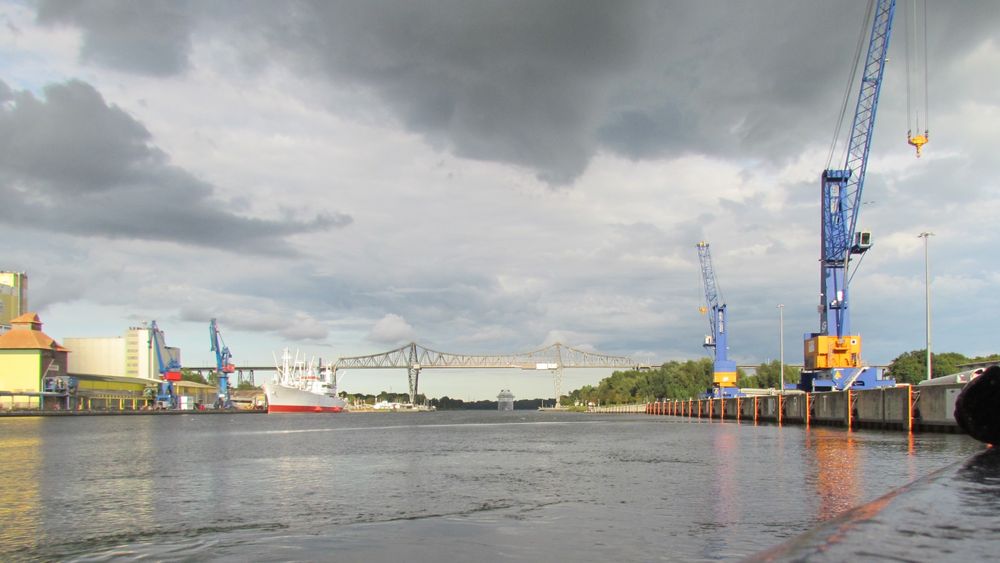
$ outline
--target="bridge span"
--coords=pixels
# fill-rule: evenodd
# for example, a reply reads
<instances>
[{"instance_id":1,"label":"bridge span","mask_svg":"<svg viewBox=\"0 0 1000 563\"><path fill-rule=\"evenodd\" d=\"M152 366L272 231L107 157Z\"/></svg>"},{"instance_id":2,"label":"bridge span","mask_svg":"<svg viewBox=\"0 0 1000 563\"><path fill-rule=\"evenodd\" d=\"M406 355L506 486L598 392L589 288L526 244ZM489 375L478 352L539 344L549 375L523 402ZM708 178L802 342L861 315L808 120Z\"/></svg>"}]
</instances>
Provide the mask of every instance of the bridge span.
<instances>
[{"instance_id":1,"label":"bridge span","mask_svg":"<svg viewBox=\"0 0 1000 563\"><path fill-rule=\"evenodd\" d=\"M584 351L558 343L532 351L511 354L474 355L439 352L412 342L393 350L369 355L338 358L333 366L333 370L366 369L407 369L410 401L415 402L418 391L419 376L422 369L503 369L548 370L552 373L557 407L561 393L563 368L601 368L640 369L646 367L627 357Z\"/></svg>"}]
</instances>

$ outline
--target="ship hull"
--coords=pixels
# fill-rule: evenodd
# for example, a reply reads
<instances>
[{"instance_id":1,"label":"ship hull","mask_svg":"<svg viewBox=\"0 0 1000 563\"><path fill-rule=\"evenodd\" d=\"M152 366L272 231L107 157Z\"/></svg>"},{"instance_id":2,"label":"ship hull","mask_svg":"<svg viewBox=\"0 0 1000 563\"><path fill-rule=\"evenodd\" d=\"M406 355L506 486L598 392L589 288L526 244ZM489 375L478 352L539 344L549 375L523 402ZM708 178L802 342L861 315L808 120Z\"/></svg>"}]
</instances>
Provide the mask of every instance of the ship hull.
<instances>
[{"instance_id":1,"label":"ship hull","mask_svg":"<svg viewBox=\"0 0 1000 563\"><path fill-rule=\"evenodd\" d=\"M346 402L339 397L304 390L273 383L269 383L264 385L268 404L268 413L335 413L342 412L346 406Z\"/></svg>"},{"instance_id":2,"label":"ship hull","mask_svg":"<svg viewBox=\"0 0 1000 563\"><path fill-rule=\"evenodd\" d=\"M267 413L338 413L344 410L342 407L336 406L331 407L313 406L291 405L273 405L269 404Z\"/></svg>"}]
</instances>

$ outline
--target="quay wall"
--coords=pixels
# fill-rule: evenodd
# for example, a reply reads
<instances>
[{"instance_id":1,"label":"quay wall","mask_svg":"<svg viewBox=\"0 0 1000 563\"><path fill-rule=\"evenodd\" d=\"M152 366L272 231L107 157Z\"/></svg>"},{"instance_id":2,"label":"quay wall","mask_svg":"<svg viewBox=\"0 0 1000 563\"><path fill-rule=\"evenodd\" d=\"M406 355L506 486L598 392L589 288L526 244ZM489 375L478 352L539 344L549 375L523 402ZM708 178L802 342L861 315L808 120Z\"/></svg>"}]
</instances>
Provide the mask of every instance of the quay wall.
<instances>
[{"instance_id":1,"label":"quay wall","mask_svg":"<svg viewBox=\"0 0 1000 563\"><path fill-rule=\"evenodd\" d=\"M955 400L965 383L951 385L917 386L904 385L888 388L812 393L790 392L722 399L663 400L645 404L644 413L652 415L707 419L837 426L852 428L876 428L908 431L961 432L954 417ZM637 412L634 405L602 407L601 412Z\"/></svg>"}]
</instances>

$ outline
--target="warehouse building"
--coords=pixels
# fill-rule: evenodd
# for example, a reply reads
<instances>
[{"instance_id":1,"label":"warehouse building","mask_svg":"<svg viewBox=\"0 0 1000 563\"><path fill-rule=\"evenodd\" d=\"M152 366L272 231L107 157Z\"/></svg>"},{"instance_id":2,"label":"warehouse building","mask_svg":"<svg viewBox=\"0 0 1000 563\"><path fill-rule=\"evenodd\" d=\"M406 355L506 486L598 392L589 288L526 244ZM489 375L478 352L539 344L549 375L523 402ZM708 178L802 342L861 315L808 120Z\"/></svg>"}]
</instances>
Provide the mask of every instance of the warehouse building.
<instances>
[{"instance_id":1,"label":"warehouse building","mask_svg":"<svg viewBox=\"0 0 1000 563\"><path fill-rule=\"evenodd\" d=\"M130 409L151 408L155 403L156 392L161 380L153 330L150 326L128 327L122 336L106 337L71 337L64 339L65 346L71 353L69 363L69 373L77 379L85 397L85 408L104 409ZM184 408L195 408L199 405L212 405L217 394L216 386L191 381L177 381L173 384ZM181 352L179 348L166 346L163 353L169 358L181 363Z\"/></svg>"},{"instance_id":2,"label":"warehouse building","mask_svg":"<svg viewBox=\"0 0 1000 563\"><path fill-rule=\"evenodd\" d=\"M100 338L67 338L63 346L42 331L42 324L37 314L28 312L10 320L11 329L0 336L0 409L11 410L137 410L153 407L160 380L155 358L149 348L150 329L143 327L130 327L122 337ZM197 408L200 404L211 405L217 393L216 386L180 380L173 385L185 408ZM167 352L179 359L180 351L174 347Z\"/></svg>"},{"instance_id":3,"label":"warehouse building","mask_svg":"<svg viewBox=\"0 0 1000 563\"><path fill-rule=\"evenodd\" d=\"M42 331L42 324L37 314L28 312L10 320L10 330L0 336L0 408L14 409L61 408L67 406L64 400L69 394L71 386L75 386L67 371L68 350Z\"/></svg>"}]
</instances>

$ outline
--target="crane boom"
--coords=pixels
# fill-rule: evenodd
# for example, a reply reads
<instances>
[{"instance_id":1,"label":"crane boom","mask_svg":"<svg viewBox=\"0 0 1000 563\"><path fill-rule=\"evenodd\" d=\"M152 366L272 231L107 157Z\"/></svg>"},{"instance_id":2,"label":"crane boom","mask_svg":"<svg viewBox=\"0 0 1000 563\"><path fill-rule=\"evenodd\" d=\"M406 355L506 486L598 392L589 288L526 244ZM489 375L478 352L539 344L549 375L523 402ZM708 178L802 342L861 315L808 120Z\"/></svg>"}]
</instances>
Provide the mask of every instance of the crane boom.
<instances>
[{"instance_id":1,"label":"crane boom","mask_svg":"<svg viewBox=\"0 0 1000 563\"><path fill-rule=\"evenodd\" d=\"M713 387L711 391L712 396L719 397L734 397L740 395L736 385L737 375L735 362L728 359L727 354L728 349L727 332L727 308L725 303L720 303L720 294L708 243L703 241L696 244L701 266L706 305L701 308L703 313L709 313L709 323L711 334L705 337L704 347L713 349L714 356L713 371Z\"/></svg>"},{"instance_id":2,"label":"crane boom","mask_svg":"<svg viewBox=\"0 0 1000 563\"><path fill-rule=\"evenodd\" d=\"M172 382L181 380L181 364L174 355L170 353L164 341L163 332L159 329L154 319L150 326L149 345L153 350L157 363L157 368L161 378L160 388L157 397L158 406L172 409L177 406L177 398Z\"/></svg>"},{"instance_id":3,"label":"crane boom","mask_svg":"<svg viewBox=\"0 0 1000 563\"><path fill-rule=\"evenodd\" d=\"M849 270L851 254L864 254L871 246L871 232L856 232L862 194L895 8L895 0L878 0L874 12L866 57L861 74L861 81L845 163L842 169L823 170L821 186L821 260L820 325L819 332L806 335L804 344L805 368L801 385L809 390L834 388L841 389L851 386L876 386L892 384L891 380L882 380L877 370L863 367L861 361L861 336L851 334L849 300Z\"/></svg>"},{"instance_id":4,"label":"crane boom","mask_svg":"<svg viewBox=\"0 0 1000 563\"><path fill-rule=\"evenodd\" d=\"M212 318L210 322L210 331L211 351L214 351L216 356L216 371L218 379L218 396L215 406L218 408L233 408L229 387L229 374L235 372L235 367L231 361L232 357L229 348L225 345L218 327L216 319Z\"/></svg>"}]
</instances>

